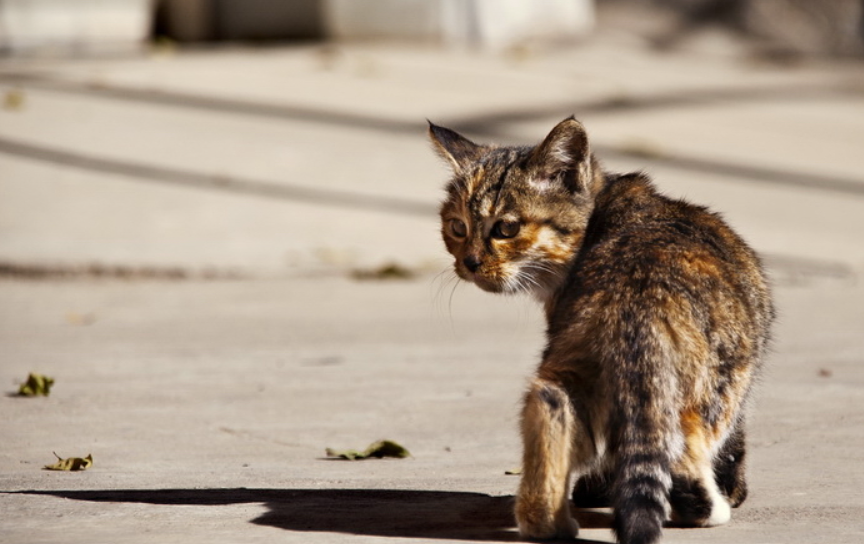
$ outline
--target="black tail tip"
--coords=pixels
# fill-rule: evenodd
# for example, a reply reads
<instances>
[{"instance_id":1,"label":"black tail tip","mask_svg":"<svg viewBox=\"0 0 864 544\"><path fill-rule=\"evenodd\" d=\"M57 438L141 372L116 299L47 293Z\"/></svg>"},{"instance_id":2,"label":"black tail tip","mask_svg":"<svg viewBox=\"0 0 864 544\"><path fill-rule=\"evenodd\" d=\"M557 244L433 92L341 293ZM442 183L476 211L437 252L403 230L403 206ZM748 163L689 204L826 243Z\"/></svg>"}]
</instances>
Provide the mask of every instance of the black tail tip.
<instances>
[{"instance_id":1,"label":"black tail tip","mask_svg":"<svg viewBox=\"0 0 864 544\"><path fill-rule=\"evenodd\" d=\"M613 528L619 544L656 544L660 539L662 535L662 522L652 515L648 516L637 516L624 520L616 516Z\"/></svg>"}]
</instances>

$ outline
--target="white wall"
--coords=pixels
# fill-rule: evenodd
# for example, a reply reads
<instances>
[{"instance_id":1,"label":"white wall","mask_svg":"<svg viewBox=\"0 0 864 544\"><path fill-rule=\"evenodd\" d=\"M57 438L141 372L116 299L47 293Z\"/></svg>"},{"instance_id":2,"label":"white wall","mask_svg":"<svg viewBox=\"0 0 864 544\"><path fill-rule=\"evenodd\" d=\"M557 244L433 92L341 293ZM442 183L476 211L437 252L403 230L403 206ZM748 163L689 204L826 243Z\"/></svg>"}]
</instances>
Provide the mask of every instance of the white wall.
<instances>
[{"instance_id":1,"label":"white wall","mask_svg":"<svg viewBox=\"0 0 864 544\"><path fill-rule=\"evenodd\" d=\"M590 32L594 24L594 0L325 0L327 26L331 36L340 39L367 39L390 38L482 47L490 49L501 49L533 41L565 40L577 38Z\"/></svg>"},{"instance_id":2,"label":"white wall","mask_svg":"<svg viewBox=\"0 0 864 544\"><path fill-rule=\"evenodd\" d=\"M45 52L78 53L82 54L101 53L125 53L138 51L149 33L151 22L151 0L3 0L0 4L0 48L12 53Z\"/></svg>"}]
</instances>

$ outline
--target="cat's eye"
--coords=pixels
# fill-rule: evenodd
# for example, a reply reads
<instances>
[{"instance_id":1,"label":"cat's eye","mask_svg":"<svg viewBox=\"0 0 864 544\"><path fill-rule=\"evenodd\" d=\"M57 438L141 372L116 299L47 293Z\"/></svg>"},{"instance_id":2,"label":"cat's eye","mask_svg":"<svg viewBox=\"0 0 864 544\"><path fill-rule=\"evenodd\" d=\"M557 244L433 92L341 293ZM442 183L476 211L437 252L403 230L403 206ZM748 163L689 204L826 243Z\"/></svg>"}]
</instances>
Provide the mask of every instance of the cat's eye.
<instances>
[{"instance_id":1,"label":"cat's eye","mask_svg":"<svg viewBox=\"0 0 864 544\"><path fill-rule=\"evenodd\" d=\"M456 238L465 238L467 235L467 226L462 220L458 219L451 219L449 222L449 229L451 234Z\"/></svg>"},{"instance_id":2,"label":"cat's eye","mask_svg":"<svg viewBox=\"0 0 864 544\"><path fill-rule=\"evenodd\" d=\"M506 221L502 220L495 223L490 234L494 238L505 239L514 237L519 233L521 226L519 222L513 221Z\"/></svg>"}]
</instances>

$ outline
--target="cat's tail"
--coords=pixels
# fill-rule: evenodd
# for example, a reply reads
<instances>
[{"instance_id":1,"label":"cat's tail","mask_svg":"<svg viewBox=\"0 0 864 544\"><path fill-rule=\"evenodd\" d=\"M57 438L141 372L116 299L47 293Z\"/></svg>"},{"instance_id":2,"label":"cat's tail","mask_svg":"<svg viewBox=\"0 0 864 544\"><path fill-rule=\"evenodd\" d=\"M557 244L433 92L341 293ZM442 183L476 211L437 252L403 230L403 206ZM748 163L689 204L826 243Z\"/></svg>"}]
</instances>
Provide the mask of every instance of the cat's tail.
<instances>
[{"instance_id":1,"label":"cat's tail","mask_svg":"<svg viewBox=\"0 0 864 544\"><path fill-rule=\"evenodd\" d=\"M660 539L664 522L668 517L670 509L668 497L672 484L670 469L676 451L680 450L677 428L675 371L670 358L671 350L666 349L661 339L632 330L629 341L616 352L621 359L614 366L617 370L611 380L613 403L610 422L612 426L611 445L616 453L616 478L613 486L614 528L619 544L654 544Z\"/></svg>"}]
</instances>

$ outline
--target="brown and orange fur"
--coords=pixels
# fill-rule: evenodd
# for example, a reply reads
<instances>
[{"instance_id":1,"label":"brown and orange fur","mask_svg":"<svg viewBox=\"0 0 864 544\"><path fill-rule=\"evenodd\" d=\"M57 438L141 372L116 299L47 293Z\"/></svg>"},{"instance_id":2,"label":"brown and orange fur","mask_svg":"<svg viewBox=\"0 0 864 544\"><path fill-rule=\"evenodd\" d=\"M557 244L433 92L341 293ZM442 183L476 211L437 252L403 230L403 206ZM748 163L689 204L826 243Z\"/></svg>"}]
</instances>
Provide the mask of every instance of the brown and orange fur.
<instances>
[{"instance_id":1,"label":"brown and orange fur","mask_svg":"<svg viewBox=\"0 0 864 544\"><path fill-rule=\"evenodd\" d=\"M537 147L503 147L476 144L450 130L430 124L430 138L454 171L441 212L443 238L460 277L494 293L531 292L545 306L548 342L540 364L524 398L521 426L523 441L523 473L514 510L521 536L532 539L574 537L579 529L570 512L570 481L577 480L572 497L577 506L614 506L614 531L622 544L649 544L659 540L664 522L708 527L728 522L731 509L746 498L744 406L765 354L773 312L769 289L758 257L722 219L704 208L660 195L645 174L612 175L603 171L589 149L587 134L578 120L562 120Z\"/></svg>"}]
</instances>

